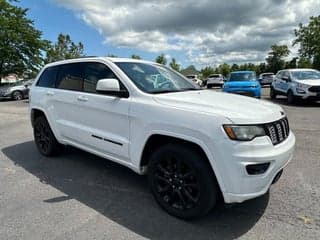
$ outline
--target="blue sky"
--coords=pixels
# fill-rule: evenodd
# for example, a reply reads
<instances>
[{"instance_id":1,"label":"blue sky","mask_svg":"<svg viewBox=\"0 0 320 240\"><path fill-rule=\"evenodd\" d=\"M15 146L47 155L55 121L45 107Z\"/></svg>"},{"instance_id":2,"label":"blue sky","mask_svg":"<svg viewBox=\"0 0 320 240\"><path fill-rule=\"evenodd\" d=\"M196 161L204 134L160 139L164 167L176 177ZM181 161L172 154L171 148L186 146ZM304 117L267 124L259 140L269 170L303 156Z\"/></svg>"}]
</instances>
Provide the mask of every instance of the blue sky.
<instances>
[{"instance_id":1,"label":"blue sky","mask_svg":"<svg viewBox=\"0 0 320 240\"><path fill-rule=\"evenodd\" d=\"M319 12L320 0L245 0L241 1L201 0L160 0L22 0L18 5L30 9L28 13L29 17L34 20L36 28L42 31L45 39L55 42L59 33L69 34L75 43L81 41L85 47L85 54L90 55L105 56L110 53L123 57L128 57L132 54L138 54L144 59L153 61L155 57L162 53L174 58L185 67L192 64L200 68L206 66L215 66L225 62L230 64L235 63L239 64L248 62L257 63L264 61L272 44L287 44L291 51L291 56L297 55L297 47L292 47L292 42L294 38L294 29L301 23L307 23L310 16L318 16Z\"/></svg>"},{"instance_id":2,"label":"blue sky","mask_svg":"<svg viewBox=\"0 0 320 240\"><path fill-rule=\"evenodd\" d=\"M61 6L50 0L23 0L16 5L29 9L28 13L28 17L34 21L35 27L43 33L43 38L55 42L59 33L69 34L74 42L82 42L85 47L85 54L91 56L105 56L109 54L113 54L122 57L129 57L133 54L136 54L145 59L153 61L160 53L152 53L133 48L119 47L104 43L104 37L94 28L83 21L76 13ZM186 57L181 53L176 52L175 55L178 56L180 61ZM167 52L163 52L168 58L170 60L171 55ZM183 63L187 65L187 62Z\"/></svg>"}]
</instances>

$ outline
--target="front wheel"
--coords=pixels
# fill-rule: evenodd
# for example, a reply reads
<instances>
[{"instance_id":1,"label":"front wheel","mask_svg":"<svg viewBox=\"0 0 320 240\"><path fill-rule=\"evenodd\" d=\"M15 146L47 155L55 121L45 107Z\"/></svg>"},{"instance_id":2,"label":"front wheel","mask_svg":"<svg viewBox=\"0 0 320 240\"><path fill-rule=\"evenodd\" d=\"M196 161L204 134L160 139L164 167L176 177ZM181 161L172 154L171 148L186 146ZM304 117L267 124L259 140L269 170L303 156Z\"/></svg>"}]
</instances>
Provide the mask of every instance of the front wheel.
<instances>
[{"instance_id":1,"label":"front wheel","mask_svg":"<svg viewBox=\"0 0 320 240\"><path fill-rule=\"evenodd\" d=\"M270 87L270 98L272 99L276 99L277 95L276 91L275 90L271 85Z\"/></svg>"},{"instance_id":2,"label":"front wheel","mask_svg":"<svg viewBox=\"0 0 320 240\"><path fill-rule=\"evenodd\" d=\"M23 95L22 92L18 91L14 91L12 94L12 99L16 101L22 100L23 99Z\"/></svg>"},{"instance_id":3,"label":"front wheel","mask_svg":"<svg viewBox=\"0 0 320 240\"><path fill-rule=\"evenodd\" d=\"M287 103L289 104L293 104L295 101L295 97L292 91L290 89L287 94Z\"/></svg>"},{"instance_id":4,"label":"front wheel","mask_svg":"<svg viewBox=\"0 0 320 240\"><path fill-rule=\"evenodd\" d=\"M150 186L153 194L156 200L163 209L173 216L184 219L190 219L202 216L208 213L215 204L217 196L217 184L213 173L211 167L201 155L195 151L185 146L177 144L168 144L161 147L154 152L151 157L148 168L148 177Z\"/></svg>"}]
</instances>

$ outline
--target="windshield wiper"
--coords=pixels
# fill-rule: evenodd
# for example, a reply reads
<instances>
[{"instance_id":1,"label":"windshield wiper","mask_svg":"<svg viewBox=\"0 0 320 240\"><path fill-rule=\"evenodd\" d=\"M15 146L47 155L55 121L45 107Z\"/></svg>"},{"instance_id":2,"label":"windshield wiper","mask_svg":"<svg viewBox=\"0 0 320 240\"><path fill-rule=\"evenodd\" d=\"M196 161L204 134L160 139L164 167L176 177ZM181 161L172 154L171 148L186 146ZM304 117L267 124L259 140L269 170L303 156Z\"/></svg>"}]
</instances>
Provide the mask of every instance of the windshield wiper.
<instances>
[{"instance_id":1,"label":"windshield wiper","mask_svg":"<svg viewBox=\"0 0 320 240\"><path fill-rule=\"evenodd\" d=\"M180 92L180 90L161 90L157 91L152 91L148 93L156 94L165 93L169 93Z\"/></svg>"},{"instance_id":2,"label":"windshield wiper","mask_svg":"<svg viewBox=\"0 0 320 240\"><path fill-rule=\"evenodd\" d=\"M184 88L180 89L180 91L195 91L204 90L204 88Z\"/></svg>"}]
</instances>

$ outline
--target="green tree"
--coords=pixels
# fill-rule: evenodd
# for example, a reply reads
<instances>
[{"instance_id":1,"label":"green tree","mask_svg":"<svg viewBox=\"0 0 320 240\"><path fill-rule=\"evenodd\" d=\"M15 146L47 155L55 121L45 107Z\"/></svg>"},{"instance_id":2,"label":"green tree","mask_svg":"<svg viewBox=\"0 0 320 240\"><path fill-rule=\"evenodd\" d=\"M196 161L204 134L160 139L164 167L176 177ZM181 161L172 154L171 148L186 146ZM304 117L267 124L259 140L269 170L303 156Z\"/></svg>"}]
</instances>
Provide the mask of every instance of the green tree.
<instances>
[{"instance_id":1,"label":"green tree","mask_svg":"<svg viewBox=\"0 0 320 240\"><path fill-rule=\"evenodd\" d=\"M36 72L43 64L43 59L42 52L45 51L49 41L42 40L42 33L34 27L34 22L27 18L28 9L24 9L13 5L9 2L5 0L0 0L0 77L12 73L19 74Z\"/></svg>"},{"instance_id":2,"label":"green tree","mask_svg":"<svg viewBox=\"0 0 320 240\"><path fill-rule=\"evenodd\" d=\"M230 69L231 72L236 71L240 70L239 69L239 65L237 64L233 64Z\"/></svg>"},{"instance_id":3,"label":"green tree","mask_svg":"<svg viewBox=\"0 0 320 240\"><path fill-rule=\"evenodd\" d=\"M184 75L186 76L187 75L198 75L199 73L199 72L194 65L191 65L186 68L181 70L180 72Z\"/></svg>"},{"instance_id":4,"label":"green tree","mask_svg":"<svg viewBox=\"0 0 320 240\"><path fill-rule=\"evenodd\" d=\"M213 67L208 66L200 70L200 72L202 76L203 79L207 79L211 74L215 73L215 69L211 68Z\"/></svg>"},{"instance_id":5,"label":"green tree","mask_svg":"<svg viewBox=\"0 0 320 240\"><path fill-rule=\"evenodd\" d=\"M169 65L172 69L179 72L180 70L180 64L177 63L175 58L172 58L172 59Z\"/></svg>"},{"instance_id":6,"label":"green tree","mask_svg":"<svg viewBox=\"0 0 320 240\"><path fill-rule=\"evenodd\" d=\"M257 74L259 74L267 72L267 67L266 63L259 63L261 64L257 65L256 69L257 68L256 72L257 70Z\"/></svg>"},{"instance_id":7,"label":"green tree","mask_svg":"<svg viewBox=\"0 0 320 240\"><path fill-rule=\"evenodd\" d=\"M296 38L293 42L293 45L300 44L299 53L301 57L311 59L313 63L313 67L317 69L320 69L320 15L316 17L310 17L310 19L309 23L305 26L301 23L299 24L299 28L294 30Z\"/></svg>"},{"instance_id":8,"label":"green tree","mask_svg":"<svg viewBox=\"0 0 320 240\"><path fill-rule=\"evenodd\" d=\"M119 56L112 54L107 54L107 57L113 58L117 58Z\"/></svg>"},{"instance_id":9,"label":"green tree","mask_svg":"<svg viewBox=\"0 0 320 240\"><path fill-rule=\"evenodd\" d=\"M57 41L55 44L51 44L47 51L46 62L47 63L62 60L76 58L83 56L83 51L84 47L82 43L80 41L77 45L72 41L70 36L68 34L64 35L60 33L58 37Z\"/></svg>"},{"instance_id":10,"label":"green tree","mask_svg":"<svg viewBox=\"0 0 320 240\"><path fill-rule=\"evenodd\" d=\"M219 66L217 70L219 71L217 72L225 76L228 76L230 72L230 66L226 63L224 63L220 65Z\"/></svg>"},{"instance_id":11,"label":"green tree","mask_svg":"<svg viewBox=\"0 0 320 240\"><path fill-rule=\"evenodd\" d=\"M167 60L164 54L162 52L162 54L156 57L155 61L160 64L166 65L167 64Z\"/></svg>"},{"instance_id":12,"label":"green tree","mask_svg":"<svg viewBox=\"0 0 320 240\"><path fill-rule=\"evenodd\" d=\"M142 59L139 55L133 54L131 56L132 59L139 59L137 60Z\"/></svg>"},{"instance_id":13,"label":"green tree","mask_svg":"<svg viewBox=\"0 0 320 240\"><path fill-rule=\"evenodd\" d=\"M275 44L271 46L271 50L268 54L268 56L266 59L268 65L269 71L276 73L276 72L285 67L285 61L282 59L286 57L290 54L290 50L289 50L287 45L277 45Z\"/></svg>"},{"instance_id":14,"label":"green tree","mask_svg":"<svg viewBox=\"0 0 320 240\"><path fill-rule=\"evenodd\" d=\"M312 63L311 63L310 59L302 57L300 57L297 64L298 66L298 68L310 68L312 67Z\"/></svg>"},{"instance_id":15,"label":"green tree","mask_svg":"<svg viewBox=\"0 0 320 240\"><path fill-rule=\"evenodd\" d=\"M297 68L297 63L298 65L297 60L298 62L298 57L293 57L291 60L285 63L285 68L288 69L293 68Z\"/></svg>"}]
</instances>

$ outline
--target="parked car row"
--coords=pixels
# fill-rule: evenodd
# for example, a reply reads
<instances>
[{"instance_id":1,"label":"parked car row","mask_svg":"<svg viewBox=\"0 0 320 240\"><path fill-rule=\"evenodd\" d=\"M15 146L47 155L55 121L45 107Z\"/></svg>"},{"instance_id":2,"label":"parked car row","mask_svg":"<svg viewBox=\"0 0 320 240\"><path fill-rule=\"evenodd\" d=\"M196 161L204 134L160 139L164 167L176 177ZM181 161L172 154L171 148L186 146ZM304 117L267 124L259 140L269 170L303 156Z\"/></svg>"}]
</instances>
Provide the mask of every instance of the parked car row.
<instances>
[{"instance_id":1,"label":"parked car row","mask_svg":"<svg viewBox=\"0 0 320 240\"><path fill-rule=\"evenodd\" d=\"M261 73L258 80L254 71L241 71L231 72L230 76L227 80L220 74L211 75L208 79L207 88L211 88L213 86L222 86L222 92L234 93L259 98L261 97L261 86L266 85L270 85L270 95L271 99L275 99L278 95L287 96L287 101L290 105L299 99L307 100L313 100L317 101L320 100L320 71L313 69L288 69L284 70L280 70L275 76L273 73Z\"/></svg>"},{"instance_id":2,"label":"parked car row","mask_svg":"<svg viewBox=\"0 0 320 240\"><path fill-rule=\"evenodd\" d=\"M21 99L28 98L29 92L29 88L32 84L33 80L21 80L23 81L19 81L12 83L1 83L0 86L0 99L23 100Z\"/></svg>"}]
</instances>

